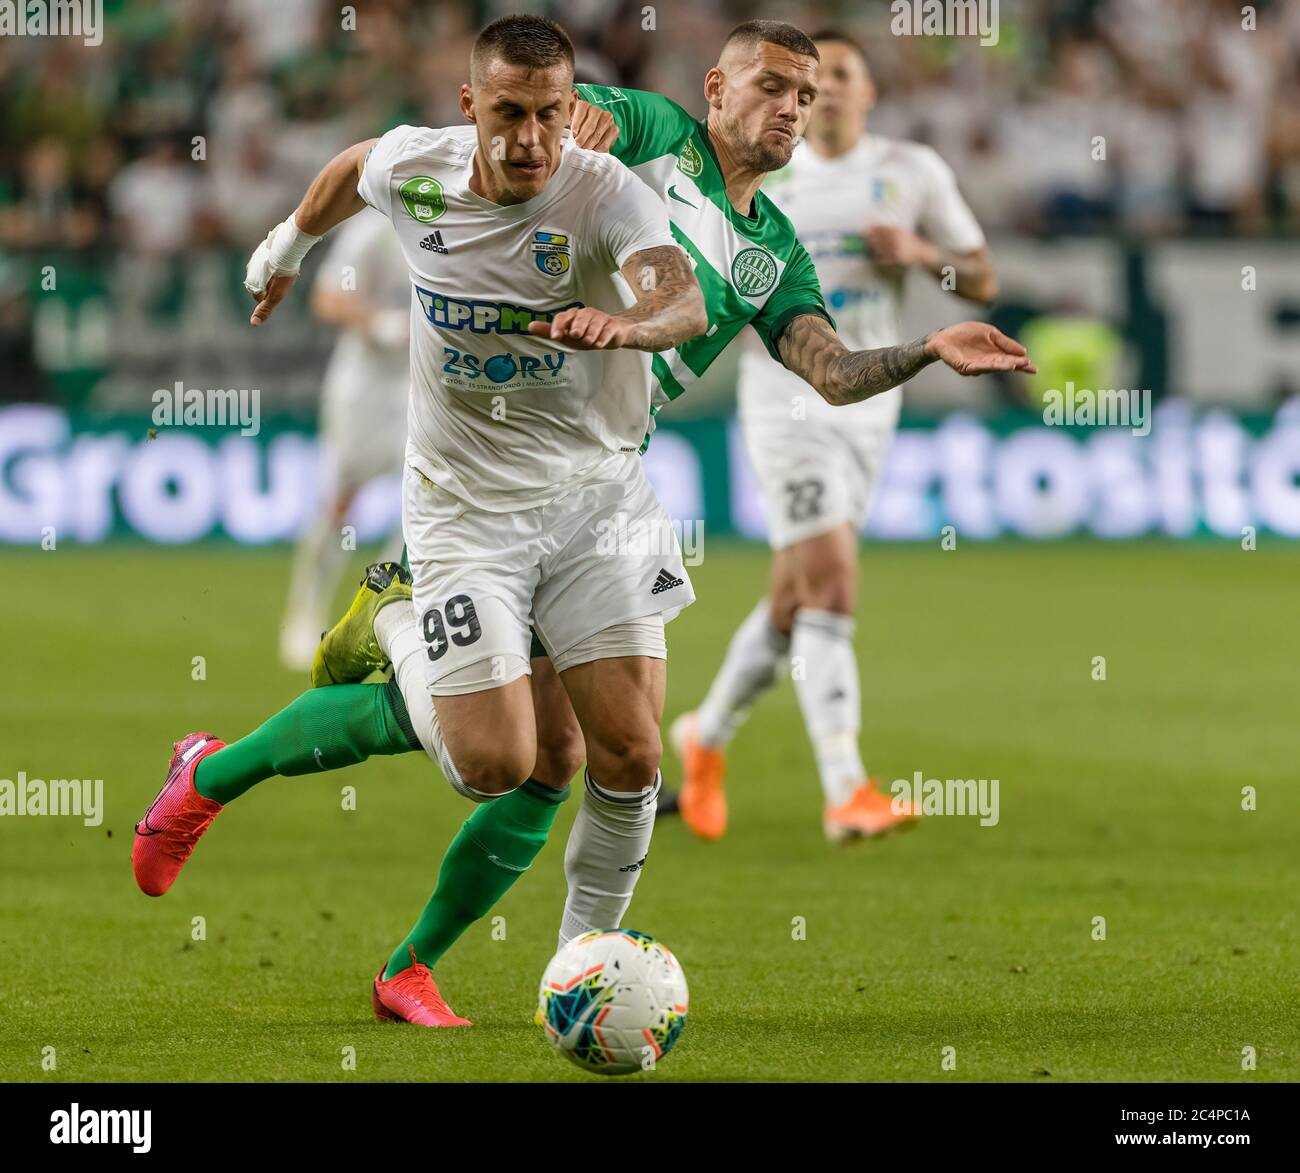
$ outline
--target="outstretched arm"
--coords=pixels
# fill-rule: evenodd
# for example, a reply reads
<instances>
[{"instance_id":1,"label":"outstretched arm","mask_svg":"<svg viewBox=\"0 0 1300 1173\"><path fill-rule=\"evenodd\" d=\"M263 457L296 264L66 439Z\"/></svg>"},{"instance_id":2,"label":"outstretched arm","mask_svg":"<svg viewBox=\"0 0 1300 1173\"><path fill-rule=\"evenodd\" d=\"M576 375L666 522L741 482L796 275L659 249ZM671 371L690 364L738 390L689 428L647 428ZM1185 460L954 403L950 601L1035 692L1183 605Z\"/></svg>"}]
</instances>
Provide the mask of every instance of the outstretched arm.
<instances>
[{"instance_id":1,"label":"outstretched arm","mask_svg":"<svg viewBox=\"0 0 1300 1173\"><path fill-rule=\"evenodd\" d=\"M305 254L325 233L363 208L366 204L356 190L368 153L377 139L370 139L353 145L330 160L313 181L293 215L274 228L250 259L244 285L257 302L250 319L252 326L259 326L267 319L295 281Z\"/></svg>"},{"instance_id":2,"label":"outstretched arm","mask_svg":"<svg viewBox=\"0 0 1300 1173\"><path fill-rule=\"evenodd\" d=\"M592 307L564 311L549 322L533 321L528 332L581 349L606 349L625 348L649 351L666 351L707 330L708 324L703 296L685 253L679 247L664 245L641 250L627 259L621 271L636 296L636 304L613 315Z\"/></svg>"},{"instance_id":3,"label":"outstretched arm","mask_svg":"<svg viewBox=\"0 0 1300 1173\"><path fill-rule=\"evenodd\" d=\"M776 341L784 365L811 384L829 404L842 405L858 402L906 381L930 363L940 360L964 376L1003 370L1019 370L1036 373L1023 346L986 323L964 322L902 345L862 351L849 351L826 319L810 314L794 318Z\"/></svg>"},{"instance_id":4,"label":"outstretched arm","mask_svg":"<svg viewBox=\"0 0 1300 1173\"><path fill-rule=\"evenodd\" d=\"M990 251L986 245L964 252L945 250L923 237L899 226L877 225L867 229L866 236L872 261L880 265L922 268L941 281L951 275L953 282L952 288L960 297L990 305L998 297L998 282L993 266Z\"/></svg>"}]
</instances>

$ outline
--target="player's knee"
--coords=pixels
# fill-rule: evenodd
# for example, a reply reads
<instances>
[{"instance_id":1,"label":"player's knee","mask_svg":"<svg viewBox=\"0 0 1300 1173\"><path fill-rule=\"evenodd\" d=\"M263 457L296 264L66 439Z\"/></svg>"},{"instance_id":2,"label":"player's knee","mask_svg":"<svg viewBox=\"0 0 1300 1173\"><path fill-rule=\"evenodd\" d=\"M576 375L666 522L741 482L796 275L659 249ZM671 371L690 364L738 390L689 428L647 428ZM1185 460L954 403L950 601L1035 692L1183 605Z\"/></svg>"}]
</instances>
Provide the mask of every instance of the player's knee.
<instances>
[{"instance_id":1,"label":"player's knee","mask_svg":"<svg viewBox=\"0 0 1300 1173\"><path fill-rule=\"evenodd\" d=\"M628 727L603 738L598 752L593 750L591 756L592 773L600 784L616 789L642 789L653 784L662 759L662 744L657 726L647 722L644 726Z\"/></svg>"},{"instance_id":2,"label":"player's knee","mask_svg":"<svg viewBox=\"0 0 1300 1173\"><path fill-rule=\"evenodd\" d=\"M536 762L531 776L545 785L560 788L570 780L582 766L586 758L586 746L580 730L575 724L556 731L545 731L539 742Z\"/></svg>"},{"instance_id":3,"label":"player's knee","mask_svg":"<svg viewBox=\"0 0 1300 1173\"><path fill-rule=\"evenodd\" d=\"M854 603L853 592L846 587L837 585L828 585L820 589L808 591L801 599L799 609L805 609L829 612L835 614L850 616L854 614Z\"/></svg>"},{"instance_id":4,"label":"player's knee","mask_svg":"<svg viewBox=\"0 0 1300 1173\"><path fill-rule=\"evenodd\" d=\"M521 752L508 749L489 755L477 755L465 761L456 761L457 770L462 786L481 796L498 797L517 789L530 776L533 764L532 759Z\"/></svg>"},{"instance_id":5,"label":"player's knee","mask_svg":"<svg viewBox=\"0 0 1300 1173\"><path fill-rule=\"evenodd\" d=\"M848 615L853 614L855 606L855 586L852 568L837 562L829 562L815 568L806 575L799 591L798 607Z\"/></svg>"}]
</instances>

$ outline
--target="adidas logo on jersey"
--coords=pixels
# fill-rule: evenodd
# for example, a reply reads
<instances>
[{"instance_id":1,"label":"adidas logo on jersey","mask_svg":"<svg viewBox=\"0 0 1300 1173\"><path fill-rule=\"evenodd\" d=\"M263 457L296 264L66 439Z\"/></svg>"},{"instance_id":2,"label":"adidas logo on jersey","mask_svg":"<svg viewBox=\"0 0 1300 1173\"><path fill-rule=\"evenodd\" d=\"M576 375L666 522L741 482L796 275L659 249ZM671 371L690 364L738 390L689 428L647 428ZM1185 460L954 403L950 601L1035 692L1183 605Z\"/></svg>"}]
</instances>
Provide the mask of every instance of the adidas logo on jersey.
<instances>
[{"instance_id":1,"label":"adidas logo on jersey","mask_svg":"<svg viewBox=\"0 0 1300 1173\"><path fill-rule=\"evenodd\" d=\"M446 255L448 250L443 241L442 235L440 231L435 231L419 241L421 248Z\"/></svg>"},{"instance_id":2,"label":"adidas logo on jersey","mask_svg":"<svg viewBox=\"0 0 1300 1173\"><path fill-rule=\"evenodd\" d=\"M652 595L656 595L666 591L683 585L683 580L675 577L665 569L661 569L652 590Z\"/></svg>"}]
</instances>

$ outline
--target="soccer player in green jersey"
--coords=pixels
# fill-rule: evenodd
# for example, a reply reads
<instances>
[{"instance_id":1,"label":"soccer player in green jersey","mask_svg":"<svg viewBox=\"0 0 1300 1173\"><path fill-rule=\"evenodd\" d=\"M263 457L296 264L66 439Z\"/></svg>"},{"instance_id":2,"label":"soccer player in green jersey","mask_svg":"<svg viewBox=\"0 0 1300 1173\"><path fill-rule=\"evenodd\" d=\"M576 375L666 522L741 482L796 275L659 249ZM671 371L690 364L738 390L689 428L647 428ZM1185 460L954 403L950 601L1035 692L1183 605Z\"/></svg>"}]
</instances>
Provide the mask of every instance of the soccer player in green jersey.
<instances>
[{"instance_id":1,"label":"soccer player in green jersey","mask_svg":"<svg viewBox=\"0 0 1300 1173\"><path fill-rule=\"evenodd\" d=\"M759 20L736 28L704 81L709 115L698 123L673 102L654 94L583 85L568 112L579 146L607 146L665 201L674 239L689 255L706 302L708 329L652 359L653 411L684 392L746 324L752 324L774 359L802 377L832 404L856 403L897 385L939 359L962 374L1032 368L1023 347L984 323L965 322L903 345L852 353L842 343L825 308L813 265L785 217L757 190L765 173L786 165L816 99L817 49L790 25ZM422 749L437 757L421 732L433 721L431 694L401 687L402 671L387 685L351 683L397 659L384 636L389 622L375 623L391 607L410 608L410 576L390 562L371 569L347 615L323 641L313 672L314 687L246 737L216 749L198 733L179 742L171 773L188 788L168 850L180 867L222 806L270 776L315 773L382 755ZM509 793L478 806L446 850L435 894L382 973L390 980L409 967L428 971L472 922L485 914L534 860L586 751L568 697L546 656L533 656L531 685L537 730L537 757L530 775ZM644 861L597 878L574 869L565 854L570 893L586 884L613 898L620 917ZM573 320L531 323L535 336L600 347L601 338Z\"/></svg>"}]
</instances>

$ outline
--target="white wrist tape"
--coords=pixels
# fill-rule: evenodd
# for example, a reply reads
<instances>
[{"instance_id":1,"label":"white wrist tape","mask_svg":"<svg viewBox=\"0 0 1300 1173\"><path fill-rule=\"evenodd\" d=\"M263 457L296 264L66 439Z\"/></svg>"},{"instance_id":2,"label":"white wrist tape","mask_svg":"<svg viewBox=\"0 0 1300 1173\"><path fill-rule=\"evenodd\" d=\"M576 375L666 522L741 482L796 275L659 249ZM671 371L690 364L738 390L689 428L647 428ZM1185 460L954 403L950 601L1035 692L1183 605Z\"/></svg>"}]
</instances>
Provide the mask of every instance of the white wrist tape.
<instances>
[{"instance_id":1,"label":"white wrist tape","mask_svg":"<svg viewBox=\"0 0 1300 1173\"><path fill-rule=\"evenodd\" d=\"M301 232L292 216L274 227L250 258L246 271L245 288L254 295L261 296L274 276L296 276L307 253L322 237Z\"/></svg>"}]
</instances>

